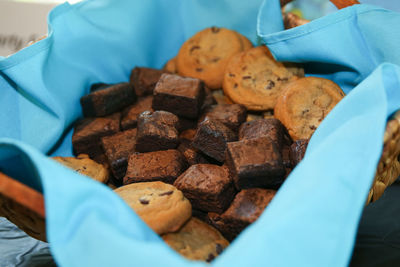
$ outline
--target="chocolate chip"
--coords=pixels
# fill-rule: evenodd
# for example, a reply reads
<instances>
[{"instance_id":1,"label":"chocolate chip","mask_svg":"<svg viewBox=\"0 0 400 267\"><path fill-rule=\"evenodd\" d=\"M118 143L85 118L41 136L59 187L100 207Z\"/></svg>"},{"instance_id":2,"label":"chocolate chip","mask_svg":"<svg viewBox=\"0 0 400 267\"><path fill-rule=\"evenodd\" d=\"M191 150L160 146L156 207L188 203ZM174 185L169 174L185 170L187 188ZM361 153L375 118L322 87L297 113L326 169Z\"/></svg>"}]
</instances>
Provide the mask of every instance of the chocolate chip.
<instances>
[{"instance_id":1,"label":"chocolate chip","mask_svg":"<svg viewBox=\"0 0 400 267\"><path fill-rule=\"evenodd\" d=\"M202 72L203 70L203 68L196 68L197 73L198 72Z\"/></svg>"},{"instance_id":2,"label":"chocolate chip","mask_svg":"<svg viewBox=\"0 0 400 267\"><path fill-rule=\"evenodd\" d=\"M214 258L215 260L215 256L214 255L210 253L207 258L206 261L209 262L211 262Z\"/></svg>"},{"instance_id":3,"label":"chocolate chip","mask_svg":"<svg viewBox=\"0 0 400 267\"><path fill-rule=\"evenodd\" d=\"M247 68L247 66L243 66L242 69L242 71L245 71Z\"/></svg>"},{"instance_id":4,"label":"chocolate chip","mask_svg":"<svg viewBox=\"0 0 400 267\"><path fill-rule=\"evenodd\" d=\"M216 246L216 251L219 256L223 251L223 248L221 244L217 243Z\"/></svg>"},{"instance_id":5,"label":"chocolate chip","mask_svg":"<svg viewBox=\"0 0 400 267\"><path fill-rule=\"evenodd\" d=\"M313 125L312 125L308 127L312 130L316 130L316 127Z\"/></svg>"},{"instance_id":6,"label":"chocolate chip","mask_svg":"<svg viewBox=\"0 0 400 267\"><path fill-rule=\"evenodd\" d=\"M237 88L238 86L238 84L236 82L234 85L234 88Z\"/></svg>"},{"instance_id":7,"label":"chocolate chip","mask_svg":"<svg viewBox=\"0 0 400 267\"><path fill-rule=\"evenodd\" d=\"M200 46L196 46L198 45L191 47L190 52L191 54L194 50L199 49L200 49Z\"/></svg>"},{"instance_id":8,"label":"chocolate chip","mask_svg":"<svg viewBox=\"0 0 400 267\"><path fill-rule=\"evenodd\" d=\"M251 76L243 76L242 79L251 79Z\"/></svg>"},{"instance_id":9,"label":"chocolate chip","mask_svg":"<svg viewBox=\"0 0 400 267\"><path fill-rule=\"evenodd\" d=\"M302 115L303 115L311 110L307 109L306 109L302 111Z\"/></svg>"},{"instance_id":10,"label":"chocolate chip","mask_svg":"<svg viewBox=\"0 0 400 267\"><path fill-rule=\"evenodd\" d=\"M83 168L85 171L87 169L84 165Z\"/></svg>"},{"instance_id":11,"label":"chocolate chip","mask_svg":"<svg viewBox=\"0 0 400 267\"><path fill-rule=\"evenodd\" d=\"M265 89L269 90L273 88L275 86L275 82L271 81L273 80L268 80L267 84L265 88Z\"/></svg>"},{"instance_id":12,"label":"chocolate chip","mask_svg":"<svg viewBox=\"0 0 400 267\"><path fill-rule=\"evenodd\" d=\"M160 192L159 196L164 196L173 194L173 191L169 191L161 193Z\"/></svg>"},{"instance_id":13,"label":"chocolate chip","mask_svg":"<svg viewBox=\"0 0 400 267\"><path fill-rule=\"evenodd\" d=\"M235 77L235 74L229 73L229 77Z\"/></svg>"},{"instance_id":14,"label":"chocolate chip","mask_svg":"<svg viewBox=\"0 0 400 267\"><path fill-rule=\"evenodd\" d=\"M149 204L149 200L145 199L144 197L140 197L139 200L141 204L145 205Z\"/></svg>"},{"instance_id":15,"label":"chocolate chip","mask_svg":"<svg viewBox=\"0 0 400 267\"><path fill-rule=\"evenodd\" d=\"M210 61L214 62L218 62L220 59L220 57L215 57L217 58L214 58Z\"/></svg>"},{"instance_id":16,"label":"chocolate chip","mask_svg":"<svg viewBox=\"0 0 400 267\"><path fill-rule=\"evenodd\" d=\"M277 80L278 81L284 81L284 82L288 81L288 78L287 77L283 78L278 77Z\"/></svg>"},{"instance_id":17,"label":"chocolate chip","mask_svg":"<svg viewBox=\"0 0 400 267\"><path fill-rule=\"evenodd\" d=\"M211 26L211 31L214 33L218 33L220 30L220 28L213 26L212 28Z\"/></svg>"}]
</instances>

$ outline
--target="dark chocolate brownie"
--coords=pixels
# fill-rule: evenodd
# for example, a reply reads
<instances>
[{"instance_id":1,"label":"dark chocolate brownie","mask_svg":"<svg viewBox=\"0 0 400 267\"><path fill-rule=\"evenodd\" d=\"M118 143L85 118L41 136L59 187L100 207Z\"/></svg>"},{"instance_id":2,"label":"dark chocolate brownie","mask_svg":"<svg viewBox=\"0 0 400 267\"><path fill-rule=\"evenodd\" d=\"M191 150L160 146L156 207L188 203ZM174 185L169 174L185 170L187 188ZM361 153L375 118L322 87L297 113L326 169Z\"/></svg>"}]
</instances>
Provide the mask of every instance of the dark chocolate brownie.
<instances>
[{"instance_id":1,"label":"dark chocolate brownie","mask_svg":"<svg viewBox=\"0 0 400 267\"><path fill-rule=\"evenodd\" d=\"M203 163L209 163L205 156L192 146L191 141L184 139L183 139L177 149L180 151L185 158L188 164L191 165Z\"/></svg>"},{"instance_id":2,"label":"dark chocolate brownie","mask_svg":"<svg viewBox=\"0 0 400 267\"><path fill-rule=\"evenodd\" d=\"M293 167L295 167L303 158L305 154L308 144L309 140L305 139L301 139L294 142L293 143L290 147L290 159Z\"/></svg>"},{"instance_id":3,"label":"dark chocolate brownie","mask_svg":"<svg viewBox=\"0 0 400 267\"><path fill-rule=\"evenodd\" d=\"M205 97L205 92L203 82L197 79L191 78L186 78L172 74L163 74L161 77L154 90L153 109L156 110L165 110L173 113L179 116L191 119L195 119L199 116Z\"/></svg>"},{"instance_id":4,"label":"dark chocolate brownie","mask_svg":"<svg viewBox=\"0 0 400 267\"><path fill-rule=\"evenodd\" d=\"M124 184L128 184L136 182L141 182L160 181L172 184L180 174L184 172L187 166L185 161L181 154L178 150L166 150L164 151L160 151L144 153L134 153L129 157L127 170L123 182Z\"/></svg>"},{"instance_id":5,"label":"dark chocolate brownie","mask_svg":"<svg viewBox=\"0 0 400 267\"><path fill-rule=\"evenodd\" d=\"M197 120L189 119L182 117L178 117L179 119L178 128L176 129L180 132L190 129L195 129L197 126Z\"/></svg>"},{"instance_id":6,"label":"dark chocolate brownie","mask_svg":"<svg viewBox=\"0 0 400 267\"><path fill-rule=\"evenodd\" d=\"M162 74L166 72L165 71L161 70L143 67L135 67L132 71L130 77L130 82L133 86L137 96L152 95L155 87Z\"/></svg>"},{"instance_id":7,"label":"dark chocolate brownie","mask_svg":"<svg viewBox=\"0 0 400 267\"><path fill-rule=\"evenodd\" d=\"M229 128L222 123L207 118L199 124L195 137L192 144L196 148L201 151L205 154L214 159L222 163L225 159L225 155L227 144L228 142L237 141L237 135Z\"/></svg>"},{"instance_id":8,"label":"dark chocolate brownie","mask_svg":"<svg viewBox=\"0 0 400 267\"><path fill-rule=\"evenodd\" d=\"M227 148L227 156L226 163L228 166L234 179L235 185L238 189L258 187L267 188L276 188L284 181L285 169L282 160L281 152L278 148L275 142L271 142L271 139L267 137L260 137L260 138L228 143Z\"/></svg>"},{"instance_id":9,"label":"dark chocolate brownie","mask_svg":"<svg viewBox=\"0 0 400 267\"><path fill-rule=\"evenodd\" d=\"M109 115L124 108L129 105L136 101L136 96L134 91L132 87L129 83L118 83L120 84L110 85L110 86L100 90L97 90L81 98L80 101L84 117L97 117Z\"/></svg>"},{"instance_id":10,"label":"dark chocolate brownie","mask_svg":"<svg viewBox=\"0 0 400 267\"><path fill-rule=\"evenodd\" d=\"M246 121L247 114L247 110L246 109L243 105L237 104L226 104L222 105L217 105L204 115L206 116L213 120L215 120L221 122L235 132L237 132L241 124Z\"/></svg>"},{"instance_id":11,"label":"dark chocolate brownie","mask_svg":"<svg viewBox=\"0 0 400 267\"><path fill-rule=\"evenodd\" d=\"M264 136L269 137L272 141L276 143L279 149L282 149L285 142L285 129L281 122L277 119L273 118L269 118L267 119L263 119L255 120L243 123L240 127L239 132L239 140L245 140L262 137Z\"/></svg>"},{"instance_id":12,"label":"dark chocolate brownie","mask_svg":"<svg viewBox=\"0 0 400 267\"><path fill-rule=\"evenodd\" d=\"M252 188L250 189L245 189L239 192L235 197L231 205L223 214L219 215L215 213L208 213L209 220L229 241L233 240L246 227L257 220L275 195L276 191L272 190L257 188Z\"/></svg>"},{"instance_id":13,"label":"dark chocolate brownie","mask_svg":"<svg viewBox=\"0 0 400 267\"><path fill-rule=\"evenodd\" d=\"M147 97L142 97L137 100L137 102L130 106L126 108L122 111L121 120L121 129L124 130L137 127L137 119L140 114L145 111L153 111L152 106L153 96L145 96Z\"/></svg>"},{"instance_id":14,"label":"dark chocolate brownie","mask_svg":"<svg viewBox=\"0 0 400 267\"><path fill-rule=\"evenodd\" d=\"M208 164L197 164L190 167L174 182L174 186L183 192L184 196L189 199L194 209L197 209L202 211L222 213L229 205L234 197L235 191L232 180L227 167Z\"/></svg>"},{"instance_id":15,"label":"dark chocolate brownie","mask_svg":"<svg viewBox=\"0 0 400 267\"><path fill-rule=\"evenodd\" d=\"M136 136L136 129L131 129L126 131L120 132L110 136L103 137L101 140L104 152L107 158L113 174L116 179L122 180L125 174L127 166L129 155L135 152Z\"/></svg>"},{"instance_id":16,"label":"dark chocolate brownie","mask_svg":"<svg viewBox=\"0 0 400 267\"><path fill-rule=\"evenodd\" d=\"M139 115L138 120L137 132L136 147L137 152L149 152L154 151L171 149L175 148L179 145L179 141L177 127L179 121L177 116L169 112L163 111L154 111L156 112L145 111Z\"/></svg>"},{"instance_id":17,"label":"dark chocolate brownie","mask_svg":"<svg viewBox=\"0 0 400 267\"><path fill-rule=\"evenodd\" d=\"M82 154L88 154L90 158L94 159L99 157L103 154L103 150L101 146L101 138L105 136L112 135L119 132L120 117L120 113L116 113L106 117L94 118L86 118L79 121L75 127L74 132L72 138L72 143L75 155Z\"/></svg>"},{"instance_id":18,"label":"dark chocolate brownie","mask_svg":"<svg viewBox=\"0 0 400 267\"><path fill-rule=\"evenodd\" d=\"M292 164L290 156L290 146L286 145L283 145L282 152L281 151L282 157L282 161L285 168L292 168Z\"/></svg>"}]
</instances>

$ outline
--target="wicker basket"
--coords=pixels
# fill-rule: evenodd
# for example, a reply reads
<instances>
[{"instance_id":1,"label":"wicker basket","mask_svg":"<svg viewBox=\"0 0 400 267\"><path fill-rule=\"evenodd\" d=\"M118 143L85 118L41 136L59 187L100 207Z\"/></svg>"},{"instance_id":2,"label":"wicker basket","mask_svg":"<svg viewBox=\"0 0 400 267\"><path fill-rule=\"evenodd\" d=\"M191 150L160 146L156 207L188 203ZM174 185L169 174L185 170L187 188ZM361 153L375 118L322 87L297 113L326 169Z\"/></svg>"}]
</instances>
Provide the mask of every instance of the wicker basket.
<instances>
[{"instance_id":1,"label":"wicker basket","mask_svg":"<svg viewBox=\"0 0 400 267\"><path fill-rule=\"evenodd\" d=\"M46 241L45 220L44 197L40 193L0 172L0 216L6 217L29 235L39 240ZM386 188L394 182L400 174L400 164L399 160L400 150L400 110L389 119L387 124L383 142L384 144L382 155L378 165L374 181L366 202L367 204L380 198ZM295 27L307 23L307 21L293 14L284 13L284 18L288 28ZM344 5L345 2L352 4L357 2L353 0L332 0L332 2L340 8L348 5ZM281 0L283 6L292 0Z\"/></svg>"}]
</instances>

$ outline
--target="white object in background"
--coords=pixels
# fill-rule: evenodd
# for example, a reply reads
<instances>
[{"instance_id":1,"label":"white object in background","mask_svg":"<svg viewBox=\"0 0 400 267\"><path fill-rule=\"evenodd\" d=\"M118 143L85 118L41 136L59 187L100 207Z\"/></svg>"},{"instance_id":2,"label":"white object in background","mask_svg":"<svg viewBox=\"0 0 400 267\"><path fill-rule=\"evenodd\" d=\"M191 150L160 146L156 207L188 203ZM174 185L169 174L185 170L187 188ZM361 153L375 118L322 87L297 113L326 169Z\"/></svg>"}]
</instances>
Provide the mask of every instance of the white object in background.
<instances>
[{"instance_id":1,"label":"white object in background","mask_svg":"<svg viewBox=\"0 0 400 267\"><path fill-rule=\"evenodd\" d=\"M47 34L47 15L51 9L60 3L29 3L6 1L0 1L0 56L7 56L16 52L27 45L31 41L35 40L46 34Z\"/></svg>"}]
</instances>

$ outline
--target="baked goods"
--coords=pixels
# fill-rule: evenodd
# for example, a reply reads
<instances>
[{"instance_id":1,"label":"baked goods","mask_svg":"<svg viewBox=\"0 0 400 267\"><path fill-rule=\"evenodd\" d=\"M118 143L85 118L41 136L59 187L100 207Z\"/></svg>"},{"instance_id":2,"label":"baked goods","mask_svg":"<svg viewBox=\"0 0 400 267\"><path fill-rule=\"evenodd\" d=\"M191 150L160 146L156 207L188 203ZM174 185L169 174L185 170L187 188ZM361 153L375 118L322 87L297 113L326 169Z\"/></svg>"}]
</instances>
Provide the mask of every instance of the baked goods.
<instances>
[{"instance_id":1,"label":"baked goods","mask_svg":"<svg viewBox=\"0 0 400 267\"><path fill-rule=\"evenodd\" d=\"M180 144L176 150L180 151L183 156L188 164L189 165L191 165L203 163L209 163L209 162L205 156L200 152L196 149L195 149L190 141L186 139L182 139L180 140Z\"/></svg>"},{"instance_id":2,"label":"baked goods","mask_svg":"<svg viewBox=\"0 0 400 267\"><path fill-rule=\"evenodd\" d=\"M126 173L123 179L123 183L125 184L141 182L160 181L172 184L179 175L184 172L187 166L185 161L181 154L178 150L167 150L163 151L159 151L144 153L135 153L130 156L128 160L128 165Z\"/></svg>"},{"instance_id":3,"label":"baked goods","mask_svg":"<svg viewBox=\"0 0 400 267\"><path fill-rule=\"evenodd\" d=\"M228 209L222 214L212 213L208 213L210 223L218 229L227 239L231 241L246 227L257 220L267 206L275 195L276 191L267 189L255 188L248 189L245 189L239 192Z\"/></svg>"},{"instance_id":4,"label":"baked goods","mask_svg":"<svg viewBox=\"0 0 400 267\"><path fill-rule=\"evenodd\" d=\"M136 151L141 152L148 152L162 150L173 149L177 147L179 143L177 127L179 122L178 117L173 114L169 112L163 111L154 111L156 112L145 111L139 115L138 120L137 132L136 145Z\"/></svg>"},{"instance_id":5,"label":"baked goods","mask_svg":"<svg viewBox=\"0 0 400 267\"><path fill-rule=\"evenodd\" d=\"M141 218L144 222L158 234L163 234L177 231L191 216L191 204L183 195L181 191L177 190L174 186L157 181L158 182L138 183L134 183L120 187L114 190Z\"/></svg>"},{"instance_id":6,"label":"baked goods","mask_svg":"<svg viewBox=\"0 0 400 267\"><path fill-rule=\"evenodd\" d=\"M225 154L227 143L237 140L237 136L230 128L226 127L223 123L206 118L205 120L198 124L198 128L196 134L192 143L193 146L208 156L218 161L219 162L223 162L225 159Z\"/></svg>"},{"instance_id":7,"label":"baked goods","mask_svg":"<svg viewBox=\"0 0 400 267\"><path fill-rule=\"evenodd\" d=\"M177 75L169 74L163 74L161 77L154 90L153 107L154 110L163 110L168 111L180 116L191 119L197 118L201 110L204 101L205 95L204 85L200 80L191 78L184 78Z\"/></svg>"},{"instance_id":8,"label":"baked goods","mask_svg":"<svg viewBox=\"0 0 400 267\"><path fill-rule=\"evenodd\" d=\"M81 154L76 157L53 157L54 160L71 169L81 174L89 177L99 182L103 183L107 183L109 177L109 173L107 169L103 165L96 162L91 159L85 154Z\"/></svg>"},{"instance_id":9,"label":"baked goods","mask_svg":"<svg viewBox=\"0 0 400 267\"><path fill-rule=\"evenodd\" d=\"M294 142L293 143L290 147L289 151L290 159L292 166L296 166L304 157L308 143L309 140L303 139L302 139Z\"/></svg>"},{"instance_id":10,"label":"baked goods","mask_svg":"<svg viewBox=\"0 0 400 267\"><path fill-rule=\"evenodd\" d=\"M138 96L152 95L157 82L160 78L164 71L156 69L149 68L143 67L135 67L131 72L130 79L130 83L133 87L136 94Z\"/></svg>"},{"instance_id":11,"label":"baked goods","mask_svg":"<svg viewBox=\"0 0 400 267\"><path fill-rule=\"evenodd\" d=\"M137 129L131 129L126 131L120 132L110 136L102 137L101 141L104 152L109 164L111 170L113 174L115 179L121 180L124 176L126 171L128 160L129 155L135 152L136 138Z\"/></svg>"},{"instance_id":12,"label":"baked goods","mask_svg":"<svg viewBox=\"0 0 400 267\"><path fill-rule=\"evenodd\" d=\"M200 260L210 262L220 254L222 253L225 248L230 244L216 229L196 218L192 217L178 232L166 234L162 236L163 240L172 248L180 254L190 260Z\"/></svg>"},{"instance_id":13,"label":"baked goods","mask_svg":"<svg viewBox=\"0 0 400 267\"><path fill-rule=\"evenodd\" d=\"M237 132L241 124L246 121L247 114L246 113L246 108L243 106L239 104L227 104L223 105L217 105L205 114L205 116L215 121L218 121L222 123L226 126L230 128L232 131Z\"/></svg>"},{"instance_id":14,"label":"baked goods","mask_svg":"<svg viewBox=\"0 0 400 267\"><path fill-rule=\"evenodd\" d=\"M238 54L232 57L228 64L224 75L223 86L224 93L235 103L243 104L248 110L259 111L273 109L276 103L278 97L287 83L297 78L293 73L286 68L282 63L275 61L266 46L258 46Z\"/></svg>"},{"instance_id":15,"label":"baked goods","mask_svg":"<svg viewBox=\"0 0 400 267\"><path fill-rule=\"evenodd\" d=\"M309 139L319 125L326 116L333 108L344 96L344 94L340 87L335 83L327 79L316 77L305 77L289 83L278 99L274 111L274 116L281 121L288 131L293 140L305 139Z\"/></svg>"},{"instance_id":16,"label":"baked goods","mask_svg":"<svg viewBox=\"0 0 400 267\"><path fill-rule=\"evenodd\" d=\"M198 32L184 43L178 53L176 62L179 75L197 78L204 81L207 86L211 89L217 89L221 88L225 69L231 57L236 54L248 48L251 43L247 39L247 38L234 31L225 28L211 27Z\"/></svg>"},{"instance_id":17,"label":"baked goods","mask_svg":"<svg viewBox=\"0 0 400 267\"><path fill-rule=\"evenodd\" d=\"M234 180L235 185L237 189L258 187L265 188L277 188L284 180L285 169L283 165L281 153L276 144L267 137L259 137L261 138L245 140L234 142L227 143L227 152L226 163L229 168Z\"/></svg>"},{"instance_id":18,"label":"baked goods","mask_svg":"<svg viewBox=\"0 0 400 267\"><path fill-rule=\"evenodd\" d=\"M171 59L165 64L165 66L163 67L163 71L164 70L169 73L176 74L177 74L176 57L175 57Z\"/></svg>"},{"instance_id":19,"label":"baked goods","mask_svg":"<svg viewBox=\"0 0 400 267\"><path fill-rule=\"evenodd\" d=\"M235 192L232 179L227 168L224 166L220 166L209 164L197 164L190 167L180 176L177 179L174 183L175 187L182 191L186 198L190 200L192 205L195 209L207 212L216 212L221 213L228 207L234 196Z\"/></svg>"},{"instance_id":20,"label":"baked goods","mask_svg":"<svg viewBox=\"0 0 400 267\"><path fill-rule=\"evenodd\" d=\"M140 97L137 101L137 102L132 105L125 108L121 113L121 130L126 130L132 128L136 128L137 126L137 119L140 114L145 111L153 111L152 106L153 97L152 95L150 96Z\"/></svg>"},{"instance_id":21,"label":"baked goods","mask_svg":"<svg viewBox=\"0 0 400 267\"><path fill-rule=\"evenodd\" d=\"M83 115L86 117L104 116L109 115L135 102L136 96L132 86L128 83L122 83L113 85L104 88L104 84L102 87L91 93L82 97L80 101L82 108Z\"/></svg>"},{"instance_id":22,"label":"baked goods","mask_svg":"<svg viewBox=\"0 0 400 267\"><path fill-rule=\"evenodd\" d=\"M101 146L101 138L105 136L112 135L120 131L120 126L120 113L116 113L106 117L90 118L83 119L77 122L74 131L72 138L72 143L75 155L84 154L88 154L90 158L95 159L101 159L103 155L103 150Z\"/></svg>"}]
</instances>

